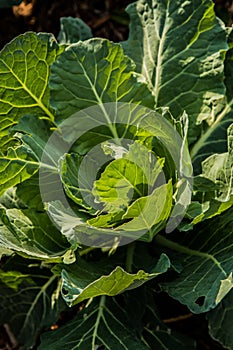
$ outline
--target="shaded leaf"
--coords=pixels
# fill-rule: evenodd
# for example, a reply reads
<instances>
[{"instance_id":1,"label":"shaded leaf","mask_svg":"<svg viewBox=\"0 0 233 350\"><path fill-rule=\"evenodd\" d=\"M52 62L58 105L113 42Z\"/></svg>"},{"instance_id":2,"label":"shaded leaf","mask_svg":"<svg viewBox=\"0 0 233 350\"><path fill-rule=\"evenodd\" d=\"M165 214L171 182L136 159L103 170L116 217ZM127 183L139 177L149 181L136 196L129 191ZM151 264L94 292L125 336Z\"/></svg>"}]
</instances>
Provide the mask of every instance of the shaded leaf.
<instances>
[{"instance_id":1,"label":"shaded leaf","mask_svg":"<svg viewBox=\"0 0 233 350\"><path fill-rule=\"evenodd\" d=\"M43 328L51 326L56 321L60 311L64 306L60 299L52 308L52 294L56 288L56 276L48 276L44 271L31 268L31 273L34 274L33 281L31 277L31 283L27 277L16 290L8 287L1 282L0 291L0 308L1 306L0 321L1 324L7 323L19 343L23 344L25 349L30 349L36 343L38 334ZM13 284L17 283L12 280ZM19 260L17 264L21 264ZM17 274L14 278L17 279Z\"/></svg>"},{"instance_id":2,"label":"shaded leaf","mask_svg":"<svg viewBox=\"0 0 233 350\"><path fill-rule=\"evenodd\" d=\"M74 319L56 331L43 334L41 338L41 343L38 349L41 350L58 350L64 347L68 350L75 349L85 350L87 349L94 350L103 344L105 350L136 350L148 350L147 346L138 338L134 330L128 328L127 315L118 303L113 299L107 298L103 296L99 299L95 299L88 308L84 308Z\"/></svg>"},{"instance_id":3,"label":"shaded leaf","mask_svg":"<svg viewBox=\"0 0 233 350\"><path fill-rule=\"evenodd\" d=\"M40 259L60 259L70 247L66 240L51 222L46 213L41 213L31 209L8 209L1 205L0 206L0 230L1 228L0 246L4 248L10 249L24 255Z\"/></svg>"},{"instance_id":4,"label":"shaded leaf","mask_svg":"<svg viewBox=\"0 0 233 350\"><path fill-rule=\"evenodd\" d=\"M60 23L61 29L58 35L58 41L62 44L66 44L66 45L78 42L80 40L84 40L88 39L92 37L91 29L79 18L65 17L61 17L60 19Z\"/></svg>"},{"instance_id":5,"label":"shaded leaf","mask_svg":"<svg viewBox=\"0 0 233 350\"><path fill-rule=\"evenodd\" d=\"M221 343L222 346L227 349L232 349L233 345L233 336L231 330L233 319L233 306L232 302L233 298L233 291L231 291L214 310L210 311L207 315L209 326L209 332L212 337L216 340Z\"/></svg>"},{"instance_id":6,"label":"shaded leaf","mask_svg":"<svg viewBox=\"0 0 233 350\"><path fill-rule=\"evenodd\" d=\"M192 312L197 313L205 312L211 310L220 302L224 295L221 291L223 281L227 279L232 271L233 257L232 251L233 247L232 227L233 223L232 218L232 209L230 209L220 216L197 225L193 231L186 233L182 232L181 234L173 235L172 240L166 238L161 236L155 236L155 243L173 250L167 253L172 263L179 262L183 265L183 269L179 275L175 275L170 279L161 283L162 288L171 296L189 307Z\"/></svg>"}]
</instances>

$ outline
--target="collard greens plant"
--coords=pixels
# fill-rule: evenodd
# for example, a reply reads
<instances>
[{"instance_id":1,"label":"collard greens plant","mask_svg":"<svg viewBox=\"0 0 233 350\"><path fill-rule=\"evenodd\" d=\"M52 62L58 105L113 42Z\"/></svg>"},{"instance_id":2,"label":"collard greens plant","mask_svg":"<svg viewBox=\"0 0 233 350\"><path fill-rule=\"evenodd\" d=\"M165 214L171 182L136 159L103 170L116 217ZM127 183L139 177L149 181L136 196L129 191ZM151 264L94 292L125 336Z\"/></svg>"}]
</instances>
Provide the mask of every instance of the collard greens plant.
<instances>
[{"instance_id":1,"label":"collard greens plant","mask_svg":"<svg viewBox=\"0 0 233 350\"><path fill-rule=\"evenodd\" d=\"M58 41L50 34L30 32L19 36L4 47L0 54L0 251L1 260L0 281L0 319L2 324L7 324L23 349L88 349L128 350L133 349L196 349L195 340L168 328L162 321L160 302L165 294L188 307L193 314L207 313L210 335L229 349L233 349L233 339L230 330L233 320L232 299L233 275L233 110L232 66L233 56L233 32L216 17L211 0L139 0L126 8L130 18L130 33L127 42L113 43L105 39L93 38L90 30L80 19L62 18Z\"/></svg>"}]
</instances>

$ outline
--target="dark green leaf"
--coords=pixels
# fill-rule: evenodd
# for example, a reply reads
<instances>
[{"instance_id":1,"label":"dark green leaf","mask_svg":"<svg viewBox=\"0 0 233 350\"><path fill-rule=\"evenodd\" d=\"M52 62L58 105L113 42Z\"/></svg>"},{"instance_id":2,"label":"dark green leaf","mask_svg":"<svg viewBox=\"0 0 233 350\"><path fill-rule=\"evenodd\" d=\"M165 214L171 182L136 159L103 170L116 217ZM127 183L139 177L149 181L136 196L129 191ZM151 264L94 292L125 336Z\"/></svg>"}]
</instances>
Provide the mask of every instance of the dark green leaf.
<instances>
[{"instance_id":1,"label":"dark green leaf","mask_svg":"<svg viewBox=\"0 0 233 350\"><path fill-rule=\"evenodd\" d=\"M207 317L209 324L209 330L210 334L213 338L221 343L224 348L231 350L233 347L233 336L231 330L232 325L233 321L233 302L232 304L233 296L233 291L231 291L214 310L210 311L207 315ZM225 285L226 291L233 287L232 275L231 277Z\"/></svg>"},{"instance_id":2,"label":"dark green leaf","mask_svg":"<svg viewBox=\"0 0 233 350\"><path fill-rule=\"evenodd\" d=\"M70 44L78 42L80 40L84 40L88 39L92 37L91 29L79 18L65 17L61 17L60 20L61 29L58 35L58 41L62 44Z\"/></svg>"},{"instance_id":3,"label":"dark green leaf","mask_svg":"<svg viewBox=\"0 0 233 350\"><path fill-rule=\"evenodd\" d=\"M183 269L179 275L175 275L171 278L161 284L162 288L168 292L170 296L178 300L189 307L192 312L197 313L208 311L216 306L225 295L223 291L223 286L225 286L225 282L229 280L232 273L233 255L233 243L232 228L233 222L232 209L230 209L220 216L204 222L196 226L194 230L187 233L182 232L181 234L173 235L170 240L162 236L157 236L155 239L156 244L160 244L165 247L172 249L168 255L172 262L178 262L183 265Z\"/></svg>"}]
</instances>

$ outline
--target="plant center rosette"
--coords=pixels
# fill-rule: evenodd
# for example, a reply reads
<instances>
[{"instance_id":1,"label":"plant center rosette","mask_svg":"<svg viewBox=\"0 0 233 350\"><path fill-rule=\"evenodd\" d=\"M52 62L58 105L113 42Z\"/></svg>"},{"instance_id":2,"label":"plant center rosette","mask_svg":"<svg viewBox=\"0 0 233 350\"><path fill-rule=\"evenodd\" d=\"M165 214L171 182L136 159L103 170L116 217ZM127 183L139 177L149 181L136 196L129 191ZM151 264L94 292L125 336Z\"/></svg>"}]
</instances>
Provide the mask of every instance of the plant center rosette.
<instances>
[{"instance_id":1,"label":"plant center rosette","mask_svg":"<svg viewBox=\"0 0 233 350\"><path fill-rule=\"evenodd\" d=\"M186 142L187 126L187 119L185 114L179 123L165 117L166 112L162 115L148 108L128 103L107 103L87 108L74 114L61 123L58 129L53 132L45 146L41 159L40 176L40 189L42 200L46 205L47 211L51 219L71 244L83 244L88 246L107 247L123 245L136 240L151 241L156 234L164 228L167 232L173 231L181 221L191 201L192 185L192 166Z\"/></svg>"}]
</instances>

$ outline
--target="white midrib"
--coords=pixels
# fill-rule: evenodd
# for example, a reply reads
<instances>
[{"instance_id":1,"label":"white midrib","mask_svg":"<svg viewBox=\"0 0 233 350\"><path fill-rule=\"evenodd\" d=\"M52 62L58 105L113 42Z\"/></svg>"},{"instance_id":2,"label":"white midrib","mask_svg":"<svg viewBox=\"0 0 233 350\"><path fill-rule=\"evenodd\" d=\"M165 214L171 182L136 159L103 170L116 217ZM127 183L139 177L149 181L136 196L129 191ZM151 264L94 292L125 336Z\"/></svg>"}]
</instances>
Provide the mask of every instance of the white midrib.
<instances>
[{"instance_id":1,"label":"white midrib","mask_svg":"<svg viewBox=\"0 0 233 350\"><path fill-rule=\"evenodd\" d=\"M28 327L29 320L32 314L32 313L36 306L41 296L46 293L47 288L50 286L57 277L56 275L52 275L49 280L42 286L40 290L31 304L31 305L28 311L26 316L22 327L21 328L21 334L25 328ZM44 316L44 313L43 314Z\"/></svg>"},{"instance_id":2,"label":"white midrib","mask_svg":"<svg viewBox=\"0 0 233 350\"><path fill-rule=\"evenodd\" d=\"M104 295L102 295L100 300L99 309L97 316L97 317L94 329L92 339L92 350L95 350L96 348L96 342L98 330L101 320L103 316L103 309L105 305L106 300L106 296Z\"/></svg>"},{"instance_id":3,"label":"white midrib","mask_svg":"<svg viewBox=\"0 0 233 350\"><path fill-rule=\"evenodd\" d=\"M113 137L117 140L119 139L115 126L113 126L111 121L108 115L106 110L103 105L103 102L100 97L97 91L95 86L92 82L86 71L85 67L83 65L79 59L80 68L81 66L83 73L85 76L92 90L93 91L97 101L106 119L109 128L112 133Z\"/></svg>"},{"instance_id":4,"label":"white midrib","mask_svg":"<svg viewBox=\"0 0 233 350\"><path fill-rule=\"evenodd\" d=\"M157 106L158 102L159 88L161 75L162 59L162 55L164 47L167 32L166 28L167 28L166 24L167 14L168 14L167 12L170 5L170 1L169 0L166 12L166 17L164 23L163 32L162 30L162 35L159 39L159 43L157 59L156 72L155 82L154 86L153 93L155 97L155 106Z\"/></svg>"}]
</instances>

